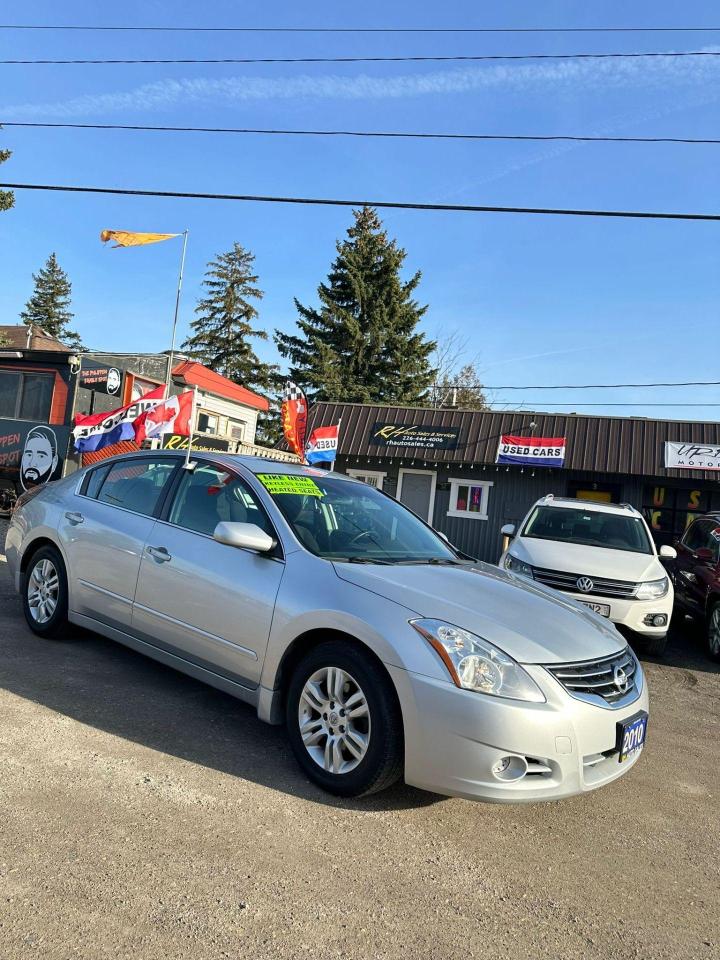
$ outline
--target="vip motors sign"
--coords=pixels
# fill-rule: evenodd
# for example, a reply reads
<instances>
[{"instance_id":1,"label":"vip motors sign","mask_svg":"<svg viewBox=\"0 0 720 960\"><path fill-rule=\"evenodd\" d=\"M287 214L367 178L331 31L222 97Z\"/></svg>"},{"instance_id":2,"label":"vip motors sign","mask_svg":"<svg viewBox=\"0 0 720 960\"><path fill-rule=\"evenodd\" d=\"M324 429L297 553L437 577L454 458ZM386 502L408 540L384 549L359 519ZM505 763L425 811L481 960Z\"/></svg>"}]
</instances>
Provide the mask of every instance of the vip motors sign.
<instances>
[{"instance_id":1,"label":"vip motors sign","mask_svg":"<svg viewBox=\"0 0 720 960\"><path fill-rule=\"evenodd\" d=\"M720 470L720 446L666 441L665 446L665 467L672 469Z\"/></svg>"},{"instance_id":2,"label":"vip motors sign","mask_svg":"<svg viewBox=\"0 0 720 960\"><path fill-rule=\"evenodd\" d=\"M503 435L500 439L496 460L498 464L511 464L537 467L560 468L564 466L566 446L566 437L554 438L522 437L510 435Z\"/></svg>"}]
</instances>

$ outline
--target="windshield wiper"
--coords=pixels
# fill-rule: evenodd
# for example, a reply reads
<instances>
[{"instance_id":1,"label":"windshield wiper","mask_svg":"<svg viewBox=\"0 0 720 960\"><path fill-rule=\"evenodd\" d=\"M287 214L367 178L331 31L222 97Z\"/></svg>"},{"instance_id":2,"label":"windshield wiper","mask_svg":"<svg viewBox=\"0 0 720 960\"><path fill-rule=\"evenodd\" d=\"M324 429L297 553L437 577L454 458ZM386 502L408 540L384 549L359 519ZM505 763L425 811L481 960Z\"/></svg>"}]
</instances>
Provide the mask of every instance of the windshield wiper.
<instances>
[{"instance_id":1,"label":"windshield wiper","mask_svg":"<svg viewBox=\"0 0 720 960\"><path fill-rule=\"evenodd\" d=\"M330 559L339 562L344 562L362 564L371 564L390 565L391 561L385 559L364 557L360 556L352 556L348 557L335 557Z\"/></svg>"},{"instance_id":2,"label":"windshield wiper","mask_svg":"<svg viewBox=\"0 0 720 960\"><path fill-rule=\"evenodd\" d=\"M427 564L432 565L467 565L466 562L458 559L446 558L400 558L393 561L395 563L413 565L423 565Z\"/></svg>"}]
</instances>

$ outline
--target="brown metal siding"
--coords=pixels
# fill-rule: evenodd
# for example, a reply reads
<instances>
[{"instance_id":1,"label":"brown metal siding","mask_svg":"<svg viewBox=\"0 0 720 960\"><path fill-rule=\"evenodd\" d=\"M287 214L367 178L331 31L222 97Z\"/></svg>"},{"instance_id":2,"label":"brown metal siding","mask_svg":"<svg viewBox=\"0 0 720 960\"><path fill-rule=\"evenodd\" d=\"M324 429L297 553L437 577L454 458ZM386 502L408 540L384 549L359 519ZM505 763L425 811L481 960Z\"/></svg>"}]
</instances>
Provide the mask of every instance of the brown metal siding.
<instances>
[{"instance_id":1,"label":"brown metal siding","mask_svg":"<svg viewBox=\"0 0 720 960\"><path fill-rule=\"evenodd\" d=\"M529 411L515 412L475 412L418 408L330 403L318 403L310 410L308 431L317 425L332 425L341 419L340 452L351 457L414 460L438 462L494 464L499 437L504 434L528 435L531 420L537 424L532 434L539 437L565 436L567 440L567 457L564 469L630 475L695 479L718 479L718 474L711 471L666 470L664 466L664 441L691 442L720 446L720 424L697 422L539 413ZM396 452L369 444L370 431L375 421L460 428L460 438L457 450L426 451L416 448Z\"/></svg>"}]
</instances>

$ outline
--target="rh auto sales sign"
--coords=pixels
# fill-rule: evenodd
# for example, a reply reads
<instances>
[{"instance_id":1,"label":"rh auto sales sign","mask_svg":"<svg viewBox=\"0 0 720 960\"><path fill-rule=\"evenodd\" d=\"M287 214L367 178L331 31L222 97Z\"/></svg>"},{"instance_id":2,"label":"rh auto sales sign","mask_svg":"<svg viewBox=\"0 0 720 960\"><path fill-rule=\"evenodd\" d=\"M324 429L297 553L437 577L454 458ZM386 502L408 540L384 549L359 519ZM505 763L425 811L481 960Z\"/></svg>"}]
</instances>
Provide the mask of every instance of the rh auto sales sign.
<instances>
[{"instance_id":1,"label":"rh auto sales sign","mask_svg":"<svg viewBox=\"0 0 720 960\"><path fill-rule=\"evenodd\" d=\"M442 449L455 449L458 443L459 428L426 426L421 424L401 424L381 422L375 422L370 435L369 443L374 445L401 448L422 448L427 450Z\"/></svg>"}]
</instances>

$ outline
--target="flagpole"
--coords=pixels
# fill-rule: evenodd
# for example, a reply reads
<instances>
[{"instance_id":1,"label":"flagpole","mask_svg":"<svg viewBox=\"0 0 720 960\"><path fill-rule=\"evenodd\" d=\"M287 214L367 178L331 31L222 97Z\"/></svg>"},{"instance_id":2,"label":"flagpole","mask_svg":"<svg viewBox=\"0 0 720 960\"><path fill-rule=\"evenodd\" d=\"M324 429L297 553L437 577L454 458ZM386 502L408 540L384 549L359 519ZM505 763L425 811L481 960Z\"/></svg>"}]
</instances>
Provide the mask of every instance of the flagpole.
<instances>
[{"instance_id":1,"label":"flagpole","mask_svg":"<svg viewBox=\"0 0 720 960\"><path fill-rule=\"evenodd\" d=\"M174 317L172 331L171 347L169 356L166 380L166 398L169 398L170 388L174 363L174 358L176 339L176 334L182 285L186 253L188 234L187 228L182 234L183 238L182 249L178 279Z\"/></svg>"},{"instance_id":2,"label":"flagpole","mask_svg":"<svg viewBox=\"0 0 720 960\"><path fill-rule=\"evenodd\" d=\"M194 385L190 420L189 425L189 429L188 444L184 464L184 469L190 469L190 456L195 425L197 402L198 388Z\"/></svg>"}]
</instances>

